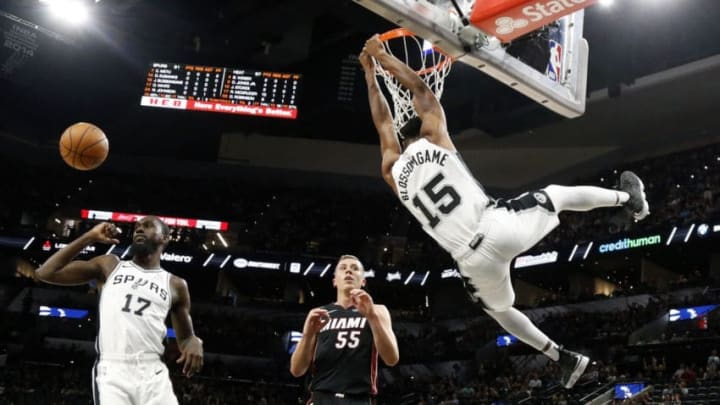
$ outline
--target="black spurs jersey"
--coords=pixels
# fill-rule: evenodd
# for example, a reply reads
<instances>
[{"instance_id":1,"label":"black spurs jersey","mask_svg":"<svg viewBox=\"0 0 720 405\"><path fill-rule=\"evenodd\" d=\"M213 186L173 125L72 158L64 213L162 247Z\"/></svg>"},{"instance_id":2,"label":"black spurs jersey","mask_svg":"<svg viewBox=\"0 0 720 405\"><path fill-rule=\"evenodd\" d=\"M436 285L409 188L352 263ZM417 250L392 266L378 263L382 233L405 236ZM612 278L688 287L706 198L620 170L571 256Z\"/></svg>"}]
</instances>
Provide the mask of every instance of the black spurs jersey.
<instances>
[{"instance_id":1,"label":"black spurs jersey","mask_svg":"<svg viewBox=\"0 0 720 405\"><path fill-rule=\"evenodd\" d=\"M374 345L373 337L370 326L365 317L360 314L353 305L346 309L336 304L330 304L322 307L328 311L330 319L318 335L313 362L311 367L312 373L311 391L363 395L374 395L378 392L376 386L377 370L377 351Z\"/></svg>"}]
</instances>

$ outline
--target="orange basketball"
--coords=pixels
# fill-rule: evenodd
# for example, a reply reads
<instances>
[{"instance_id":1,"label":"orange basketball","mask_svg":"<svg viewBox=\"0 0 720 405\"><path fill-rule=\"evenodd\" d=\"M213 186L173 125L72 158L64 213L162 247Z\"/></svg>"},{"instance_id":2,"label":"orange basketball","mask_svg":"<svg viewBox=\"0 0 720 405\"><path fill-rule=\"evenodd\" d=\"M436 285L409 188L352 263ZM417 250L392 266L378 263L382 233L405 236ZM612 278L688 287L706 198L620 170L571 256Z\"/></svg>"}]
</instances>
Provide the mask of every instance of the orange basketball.
<instances>
[{"instance_id":1,"label":"orange basketball","mask_svg":"<svg viewBox=\"0 0 720 405\"><path fill-rule=\"evenodd\" d=\"M65 130L61 137L59 146L61 155L64 161L70 166L78 170L91 170L96 168L104 162L109 152L109 143L107 137L101 129L91 123L80 122L72 125Z\"/></svg>"}]
</instances>

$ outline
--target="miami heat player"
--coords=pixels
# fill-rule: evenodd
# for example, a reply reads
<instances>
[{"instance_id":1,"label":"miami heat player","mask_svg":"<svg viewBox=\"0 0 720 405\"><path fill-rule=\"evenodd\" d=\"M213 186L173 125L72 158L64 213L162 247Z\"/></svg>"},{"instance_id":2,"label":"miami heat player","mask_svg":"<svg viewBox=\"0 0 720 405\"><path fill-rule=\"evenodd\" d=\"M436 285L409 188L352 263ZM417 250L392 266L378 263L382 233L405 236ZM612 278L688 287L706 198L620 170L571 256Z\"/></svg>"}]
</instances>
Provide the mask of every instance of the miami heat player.
<instances>
[{"instance_id":1,"label":"miami heat player","mask_svg":"<svg viewBox=\"0 0 720 405\"><path fill-rule=\"evenodd\" d=\"M309 311L303 330L303 335L292 356L290 370L293 376L300 377L310 369L312 373L310 387L311 397L308 403L315 405L370 405L377 392L377 360L378 354L386 365L393 366L399 361L398 345L392 327L390 313L384 305L374 304L370 295L362 289L366 284L363 265L357 257L350 255L342 255L335 269L333 284L337 290L337 302Z\"/></svg>"}]
</instances>

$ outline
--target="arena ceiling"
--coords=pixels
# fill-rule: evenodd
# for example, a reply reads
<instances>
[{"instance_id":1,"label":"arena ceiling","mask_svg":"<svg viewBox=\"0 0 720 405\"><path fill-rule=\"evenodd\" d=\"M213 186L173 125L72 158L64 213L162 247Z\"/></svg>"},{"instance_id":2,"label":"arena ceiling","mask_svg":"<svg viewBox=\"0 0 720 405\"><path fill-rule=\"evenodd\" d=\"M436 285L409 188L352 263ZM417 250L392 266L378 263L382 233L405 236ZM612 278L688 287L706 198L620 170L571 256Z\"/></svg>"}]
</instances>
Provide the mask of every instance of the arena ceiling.
<instances>
[{"instance_id":1,"label":"arena ceiling","mask_svg":"<svg viewBox=\"0 0 720 405\"><path fill-rule=\"evenodd\" d=\"M59 35L57 40L42 35L32 55L20 57L6 46L0 49L0 77L3 143L11 138L40 146L53 146L65 126L77 121L91 121L104 128L111 140L114 158L125 155L216 162L219 148L238 136L268 137L247 152L233 153L223 159L252 166L324 171L312 165L316 155L282 164L265 159L288 138L296 138L309 150L335 147L338 142L355 144L351 165L341 160L325 172L376 176L375 134L370 122L362 74L351 60L370 34L391 29L392 25L349 0L153 0L104 0L91 4L91 19L86 26L72 27L50 17L37 0L1 0L0 10L33 22ZM670 0L616 0L612 8L592 7L587 11L585 35L590 44L589 90L592 94L586 117L568 121L548 111L467 66L457 64L448 80L443 102L446 107L450 128L474 171L485 173L499 166L508 167L484 180L492 186L511 189L594 165L688 142L701 142L720 127L710 105L719 101L720 63L712 57L720 53L720 4L715 0L674 1ZM160 61L302 73L303 77L298 100L300 117L294 121L141 108L139 104L148 64ZM353 96L347 101L337 101L338 82L343 62L356 68ZM2 17L3 31L9 26L7 17Z\"/></svg>"}]
</instances>

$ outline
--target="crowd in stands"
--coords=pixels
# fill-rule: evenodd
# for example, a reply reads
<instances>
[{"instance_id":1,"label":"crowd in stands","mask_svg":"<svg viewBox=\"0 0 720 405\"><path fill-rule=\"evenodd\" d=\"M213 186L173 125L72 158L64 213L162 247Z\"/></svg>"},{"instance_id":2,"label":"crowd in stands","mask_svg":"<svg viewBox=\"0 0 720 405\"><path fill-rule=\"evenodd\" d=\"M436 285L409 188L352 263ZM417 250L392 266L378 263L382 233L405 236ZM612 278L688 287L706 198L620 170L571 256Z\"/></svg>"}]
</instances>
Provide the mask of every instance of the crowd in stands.
<instances>
[{"instance_id":1,"label":"crowd in stands","mask_svg":"<svg viewBox=\"0 0 720 405\"><path fill-rule=\"evenodd\" d=\"M392 382L381 380L380 403L392 404L410 399L419 404L509 404L525 398L528 404L574 404L583 396L616 381L644 380L660 383L668 396L682 395L683 388L697 386L718 377L718 353L712 353L706 366L700 368L684 355L684 340L701 338L709 344L720 344L717 332L720 319L710 318L711 326L702 336L678 335L676 339L657 343L669 354L647 353L639 362L627 346L628 337L634 330L662 316L672 306L705 304L718 298L717 291L710 291L675 301L661 295L650 300L646 306L630 305L624 310L600 313L578 311L559 313L549 311L538 322L540 327L557 341L591 354L596 362L576 389L567 392L557 387L559 368L552 361L532 367L510 361L511 356L532 354L524 345L495 349L494 359L475 360L475 352L484 345L492 344L501 329L488 317L468 319L460 329L444 327L442 323L422 324L411 333L399 323L395 326L401 351L401 366L456 360L458 365L450 375L413 376L397 368L388 370L393 377ZM267 341L279 342L275 332L286 327L286 318L274 324L272 317L267 317L264 324L250 314L241 319L234 315L237 323L204 312L195 315L196 329L205 336L230 336L226 342L208 340L207 351L235 354L231 339L238 338L247 346L239 352L269 359L264 371L225 364L220 358L209 359L202 374L190 380L179 377L177 368L172 361L178 355L176 346L170 341L166 355L175 379L175 387L182 404L216 405L241 403L278 404L296 403L304 396L303 381L291 379L287 371L287 354L268 346ZM86 353L70 350L60 352L43 349L45 335L79 339L91 339L91 330L74 335L70 332L79 320L36 318L33 313L17 314L4 312L1 321L17 327L0 333L0 341L26 345L24 350L2 369L4 383L0 399L13 404L47 403L53 405L80 403L89 396L87 375L92 359ZM59 373L59 364L70 373Z\"/></svg>"},{"instance_id":2,"label":"crowd in stands","mask_svg":"<svg viewBox=\"0 0 720 405\"><path fill-rule=\"evenodd\" d=\"M387 191L372 190L358 191L265 186L254 183L252 194L246 185L227 179L180 179L133 176L121 182L109 175L78 178L61 171L49 173L40 168L3 161L0 165L6 175L5 192L18 198L0 200L0 234L58 232L60 238L73 238L94 224L89 220L55 231L52 218L72 218L80 207L231 221L230 242L238 249L251 252L333 255L346 253L350 246L368 264L389 268L419 263L435 269L450 261ZM475 358L479 348L493 343L501 329L479 309L463 320L463 327L453 329L441 322L426 322L415 328L396 327L403 365L453 361L461 363L452 375L409 375L392 368L393 383L381 382L380 404L413 403L420 405L507 404L529 397L527 404L576 404L581 396L617 381L646 380L661 388L633 399L634 403L677 402L693 394L695 388L718 383L720 358L707 346L708 362L682 361L683 342L694 341L720 346L720 319L715 315L707 316L708 328L697 328L697 322L671 324L649 344L628 347L630 333L663 315L671 307L720 303L719 290L709 290L698 296L676 302L647 284L621 294L651 293L653 297L646 306L630 305L625 310L601 313L578 310L546 313L538 322L542 330L559 342L591 354L596 362L576 390L568 392L557 389L558 367L552 362L535 367L520 367L510 361L510 356L529 354L520 346L496 350L496 357L489 361ZM270 359L265 370L250 370L215 359L208 361L204 373L191 380L173 376L180 404L216 405L231 404L302 404L304 382L291 379L287 371L287 354L282 337L289 329L301 330L304 311L290 320L247 314L234 315L231 323L222 311L193 313L195 327L205 340L206 352ZM563 224L543 242L539 249L585 241L606 239L619 232L636 232L688 223L720 215L720 144L643 161L599 174L578 183L611 187L622 169L633 169L644 179L653 215L631 229L606 211L578 214L563 214ZM0 312L0 352L9 344L24 346L0 370L0 403L64 405L90 403L89 381L90 359L78 351L58 353L42 349L45 337L58 336L90 342L95 332L91 322L79 328L76 321L52 319L39 322L33 312L36 304L30 295L19 313ZM206 231L173 228L173 242L197 246L214 238ZM63 307L88 307L95 298L92 287L86 301L78 304L77 297L69 293L42 304ZM571 297L559 290L555 297L539 302L543 306L589 300L592 296ZM7 305L22 289L8 283L2 287L2 304ZM411 310L397 318L408 323L430 319ZM668 353L636 354L633 350L653 350L659 346ZM704 273L686 278L708 284ZM167 357L177 356L177 348L170 342ZM125 236L130 234L131 224L122 224ZM117 195L128 196L118 208ZM182 204L167 204L168 196Z\"/></svg>"},{"instance_id":3,"label":"crowd in stands","mask_svg":"<svg viewBox=\"0 0 720 405\"><path fill-rule=\"evenodd\" d=\"M680 404L698 394L715 392L714 399L720 391L717 350L713 351L702 366L681 363L668 369L663 358L653 357L644 359L643 367L634 371L626 367L622 372L615 364L598 362L591 367L575 389L567 391L557 386L559 370L555 363L550 362L541 367L519 370L506 361L480 363L475 376L456 375L440 377L395 379L392 384L382 384L379 404L393 404L402 403L422 405L508 404L523 403L533 405L579 405L584 396L613 389L616 383L643 382L649 389L631 399L614 400L612 404ZM82 360L71 364L30 361L0 367L0 402L10 405L79 405L92 403L90 380L91 361ZM288 405L305 403L307 393L297 384L268 383L260 379L253 380L199 376L189 379L173 373L172 381L180 405L232 405L237 404Z\"/></svg>"},{"instance_id":4,"label":"crowd in stands","mask_svg":"<svg viewBox=\"0 0 720 405\"><path fill-rule=\"evenodd\" d=\"M89 405L93 403L90 381L92 363L87 360L72 364L57 364L45 362L27 362L0 368L0 403L7 405ZM298 404L299 392L297 386L265 383L260 381L198 377L189 379L175 374L172 379L176 395L181 405L237 405L241 404L276 405L287 405Z\"/></svg>"},{"instance_id":5,"label":"crowd in stands","mask_svg":"<svg viewBox=\"0 0 720 405\"><path fill-rule=\"evenodd\" d=\"M0 367L0 403L11 405L35 405L39 404L56 405L65 405L88 404L91 398L90 371L91 363L81 363L70 365L64 365L45 363L26 362L16 366L9 365L5 367Z\"/></svg>"},{"instance_id":6,"label":"crowd in stands","mask_svg":"<svg viewBox=\"0 0 720 405\"><path fill-rule=\"evenodd\" d=\"M21 224L30 232L43 231L52 218L77 218L80 207L113 211L151 213L188 218L200 218L229 221L231 225L227 238L234 248L245 251L336 256L351 247L371 266L395 267L421 263L427 266L440 266L451 263L450 258L433 242L387 190L375 188L296 187L227 177L207 178L179 178L139 175L83 174L63 170L49 172L43 168L7 161L0 163L7 193L18 197L0 201L0 232L14 230ZM643 178L653 214L644 221L629 227L631 221L617 219L612 210L599 210L589 213L563 213L560 226L545 239L538 248L565 246L577 242L606 239L618 232L643 232L717 216L720 211L720 146L718 144L641 161L601 172L575 183L614 188L621 170L632 169ZM173 240L198 248L203 243L222 248L206 230L174 229ZM53 231L56 235L72 238L91 226L91 221ZM123 195L122 204L118 206L118 195ZM131 225L123 224L128 232Z\"/></svg>"},{"instance_id":7,"label":"crowd in stands","mask_svg":"<svg viewBox=\"0 0 720 405\"><path fill-rule=\"evenodd\" d=\"M625 165L621 168L606 170L588 178L578 180L577 184L585 184L611 188L617 185L619 174L622 170L632 170L638 174L644 182L647 198L651 205L651 215L641 222L631 226L631 221L623 220L621 216L612 216L602 210L585 213L561 213L561 226L542 241L540 247L557 246L611 238L611 235L623 232L642 233L648 230L662 229L691 223L720 215L720 145L716 144L692 150L656 157Z\"/></svg>"}]
</instances>

